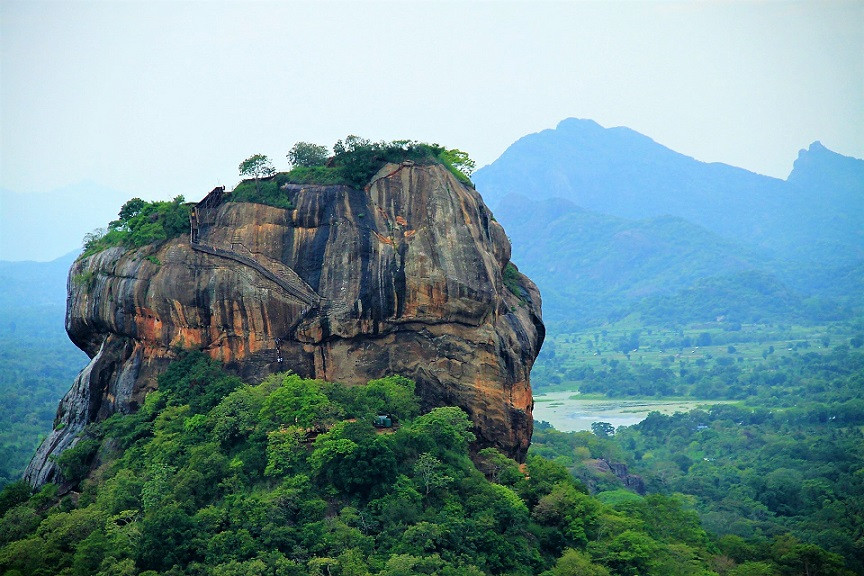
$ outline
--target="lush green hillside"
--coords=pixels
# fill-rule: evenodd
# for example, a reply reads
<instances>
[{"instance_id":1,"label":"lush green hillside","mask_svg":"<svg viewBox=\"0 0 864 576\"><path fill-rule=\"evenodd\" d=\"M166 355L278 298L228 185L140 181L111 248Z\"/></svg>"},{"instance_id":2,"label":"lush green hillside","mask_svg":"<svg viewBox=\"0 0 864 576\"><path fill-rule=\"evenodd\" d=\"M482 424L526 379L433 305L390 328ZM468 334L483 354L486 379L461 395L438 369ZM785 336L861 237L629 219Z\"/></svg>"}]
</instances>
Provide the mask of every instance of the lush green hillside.
<instances>
[{"instance_id":1,"label":"lush green hillside","mask_svg":"<svg viewBox=\"0 0 864 576\"><path fill-rule=\"evenodd\" d=\"M563 433L540 424L535 430L531 453L554 459L583 481L604 490L597 495L603 502L618 501L620 508L636 516L644 504L624 489L621 482L603 462L628 463L628 473L640 474L650 494L677 494L696 508L703 528L710 534L717 554L713 559L713 569L720 574L780 576L851 573L864 572L862 546L864 519L864 451L864 435L859 427L832 420L830 408L814 406L815 411L788 409L772 410L728 405L668 417L656 412L636 426L620 428L612 436L587 433ZM677 524L660 520L666 530L674 531ZM813 418L816 412L825 413L826 419Z\"/></svg>"},{"instance_id":2,"label":"lush green hillside","mask_svg":"<svg viewBox=\"0 0 864 576\"><path fill-rule=\"evenodd\" d=\"M656 294L668 294L691 284L704 276L742 271L752 267L754 258L743 249L681 219L665 218L635 222L589 212L561 199L537 202L511 197L496 211L496 217L508 222L506 228L513 245L513 258L541 289L544 301L544 318L550 326L559 323L588 325L601 323L624 312L645 297Z\"/></svg>"},{"instance_id":3,"label":"lush green hillside","mask_svg":"<svg viewBox=\"0 0 864 576\"><path fill-rule=\"evenodd\" d=\"M553 333L565 333L613 322L632 313L640 313L645 324L671 326L722 319L732 322L802 322L819 323L859 316L864 310L864 263L835 268L826 264L804 267L721 237L679 218L667 217L633 221L586 211L565 200L532 201L512 195L503 201L496 214L505 224L513 245L513 260L542 289L545 320Z\"/></svg>"},{"instance_id":4,"label":"lush green hillside","mask_svg":"<svg viewBox=\"0 0 864 576\"><path fill-rule=\"evenodd\" d=\"M626 315L640 313L645 324L671 326L714 321L719 317L729 322L820 322L848 318L862 309L863 297L857 288L863 280L861 264L840 269L798 268L722 238L679 218L668 217L631 221L587 211L563 200L532 201L512 196L503 201L496 215L510 222L506 228L513 244L513 258L541 289L544 300L544 318L553 333L566 333L615 321Z\"/></svg>"},{"instance_id":5,"label":"lush green hillside","mask_svg":"<svg viewBox=\"0 0 864 576\"><path fill-rule=\"evenodd\" d=\"M221 373L219 367L198 352L174 364L160 379L160 392L151 393L138 414L116 416L89 430L76 446L58 459L68 484L61 490L51 484L31 498L22 484L10 485L0 498L0 569L9 574L49 575L146 574L410 575L546 574L551 575L712 574L718 551L685 501L674 496L594 498L562 465L532 456L523 470L492 448L469 457L470 420L459 408L439 408L420 416L412 382L397 376L374 381L363 387L346 387L282 374L253 387ZM392 427L375 429L373 419L384 412L396 422Z\"/></svg>"}]
</instances>

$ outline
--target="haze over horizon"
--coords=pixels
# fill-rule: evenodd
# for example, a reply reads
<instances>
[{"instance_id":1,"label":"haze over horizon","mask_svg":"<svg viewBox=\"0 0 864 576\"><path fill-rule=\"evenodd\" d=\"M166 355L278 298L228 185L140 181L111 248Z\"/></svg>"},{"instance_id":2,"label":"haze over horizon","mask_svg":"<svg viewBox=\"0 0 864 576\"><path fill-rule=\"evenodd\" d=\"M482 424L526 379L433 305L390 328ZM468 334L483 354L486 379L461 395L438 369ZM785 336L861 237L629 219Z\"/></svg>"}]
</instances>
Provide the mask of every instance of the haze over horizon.
<instances>
[{"instance_id":1,"label":"haze over horizon","mask_svg":"<svg viewBox=\"0 0 864 576\"><path fill-rule=\"evenodd\" d=\"M552 127L567 117L590 118L606 127L627 126L676 151L705 162L720 162L785 179L799 151L817 140L839 154L864 158L864 4L859 2L737 3L485 3L186 3L8 2L0 5L0 173L1 260L51 260L76 248L83 233L108 223L126 198L167 199L182 193L192 200L219 183L232 187L238 180L236 164L253 153L268 153L278 169L286 167L285 152L300 139L328 145L350 133L373 139L415 138L467 150L481 167L492 162L520 137ZM13 224L41 219L60 223L24 236ZM43 199L65 197L54 215Z\"/></svg>"}]
</instances>

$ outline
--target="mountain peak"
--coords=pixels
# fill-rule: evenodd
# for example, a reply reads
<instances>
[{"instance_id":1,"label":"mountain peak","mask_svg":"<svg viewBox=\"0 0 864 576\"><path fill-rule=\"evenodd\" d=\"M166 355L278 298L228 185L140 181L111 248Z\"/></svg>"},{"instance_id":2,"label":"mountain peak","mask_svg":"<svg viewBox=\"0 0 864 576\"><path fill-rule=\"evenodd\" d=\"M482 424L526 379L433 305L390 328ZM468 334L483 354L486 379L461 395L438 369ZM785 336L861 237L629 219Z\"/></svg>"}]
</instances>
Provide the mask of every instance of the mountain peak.
<instances>
[{"instance_id":1,"label":"mountain peak","mask_svg":"<svg viewBox=\"0 0 864 576\"><path fill-rule=\"evenodd\" d=\"M817 140L801 151L789 178L785 181L720 163L704 163L668 148L629 128L604 128L592 120L570 118L559 123L557 130L548 130L522 138L494 162L471 175L490 206L497 210L506 196L514 194L539 200L561 197L589 211L634 220L670 214L691 221L727 239L747 238L759 248L784 251L801 258L854 260L862 253L861 216L864 212L864 160L841 156Z\"/></svg>"},{"instance_id":2,"label":"mountain peak","mask_svg":"<svg viewBox=\"0 0 864 576\"><path fill-rule=\"evenodd\" d=\"M563 120L557 125L555 131L566 137L577 135L584 137L633 141L640 141L650 145L662 146L649 137L628 127L622 126L605 127L593 120L572 117Z\"/></svg>"},{"instance_id":3,"label":"mountain peak","mask_svg":"<svg viewBox=\"0 0 864 576\"><path fill-rule=\"evenodd\" d=\"M719 164L709 165L674 151L645 135L626 127L605 128L593 120L569 118L560 122L555 130L547 130L526 136L513 145L497 160L474 174L475 182L493 208L497 207L499 200L510 194L524 194L524 190L535 189L534 196L538 198L566 198L585 209L635 219L682 211L681 216L698 218L702 211L694 209L694 198L705 198L707 202L714 202L719 211L726 203L720 199L721 186L749 199L746 181L749 177L744 170Z\"/></svg>"},{"instance_id":4,"label":"mountain peak","mask_svg":"<svg viewBox=\"0 0 864 576\"><path fill-rule=\"evenodd\" d=\"M798 159L810 157L816 157L838 159L851 164L860 163L864 163L864 160L850 156L846 156L834 151L827 147L820 141L816 140L810 144L808 148L799 150Z\"/></svg>"},{"instance_id":5,"label":"mountain peak","mask_svg":"<svg viewBox=\"0 0 864 576\"><path fill-rule=\"evenodd\" d=\"M794 163L793 168L787 180L798 186L810 186L818 184L831 182L831 188L841 188L854 191L855 196L861 195L864 188L864 160L840 154L829 149L817 140L810 144L807 149L801 149Z\"/></svg>"},{"instance_id":6,"label":"mountain peak","mask_svg":"<svg viewBox=\"0 0 864 576\"><path fill-rule=\"evenodd\" d=\"M590 119L570 117L559 122L555 129L558 130L572 130L577 129L584 130L588 129L595 130L604 130L605 128L595 121Z\"/></svg>"}]
</instances>

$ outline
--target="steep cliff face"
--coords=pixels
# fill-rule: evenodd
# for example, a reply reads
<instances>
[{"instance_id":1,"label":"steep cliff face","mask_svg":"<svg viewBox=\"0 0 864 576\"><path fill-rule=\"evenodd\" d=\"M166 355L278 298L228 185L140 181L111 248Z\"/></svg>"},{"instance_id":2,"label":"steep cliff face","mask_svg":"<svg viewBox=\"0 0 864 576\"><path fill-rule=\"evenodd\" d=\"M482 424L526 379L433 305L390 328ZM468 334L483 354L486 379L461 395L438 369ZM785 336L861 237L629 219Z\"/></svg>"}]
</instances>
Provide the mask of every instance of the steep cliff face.
<instances>
[{"instance_id":1,"label":"steep cliff face","mask_svg":"<svg viewBox=\"0 0 864 576\"><path fill-rule=\"evenodd\" d=\"M528 375L544 338L539 292L530 280L519 274L519 298L503 285L502 275L511 255L509 241L476 192L462 184L442 166L408 164L384 166L363 191L343 186L287 186L295 209L286 210L258 204L230 202L214 193L196 210L191 241L189 236L133 251L112 248L75 263L70 272L66 325L70 338L92 358L61 403L55 430L43 443L24 475L33 486L51 480L57 472L49 456L69 447L82 427L117 412L134 412L178 348L200 348L245 378L256 380L276 371L293 370L302 376L358 384L392 373L414 378L426 409L443 405L461 405L471 416L481 445L497 446L518 459L524 458L532 432L532 398Z\"/></svg>"}]
</instances>

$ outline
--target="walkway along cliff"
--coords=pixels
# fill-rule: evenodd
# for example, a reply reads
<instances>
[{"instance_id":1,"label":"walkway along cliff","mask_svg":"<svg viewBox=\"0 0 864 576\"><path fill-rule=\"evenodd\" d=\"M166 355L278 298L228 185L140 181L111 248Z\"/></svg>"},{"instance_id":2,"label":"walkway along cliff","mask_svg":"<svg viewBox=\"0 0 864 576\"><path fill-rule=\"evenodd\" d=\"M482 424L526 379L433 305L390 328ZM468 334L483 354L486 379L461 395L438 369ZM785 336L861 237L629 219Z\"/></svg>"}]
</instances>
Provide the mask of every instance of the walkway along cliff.
<instances>
[{"instance_id":1,"label":"walkway along cliff","mask_svg":"<svg viewBox=\"0 0 864 576\"><path fill-rule=\"evenodd\" d=\"M136 410L160 373L181 348L201 349L247 380L256 381L273 372L292 370L303 376L358 385L391 373L415 379L424 409L451 404L465 408L474 423L479 446L495 446L522 461L531 439L533 403L528 375L544 339L540 295L530 279L518 274L518 289L504 287L503 271L509 265L510 245L503 229L492 217L478 193L461 183L443 165L386 164L363 190L344 186L282 186L295 208L287 210L261 204L233 202L223 188L214 189L192 212L189 236L129 251L116 246L75 262L69 274L66 326L70 339L92 358L61 402L52 434L44 441L25 472L25 479L34 487L56 478L57 470L50 457L75 444L77 433L89 423Z\"/></svg>"}]
</instances>

